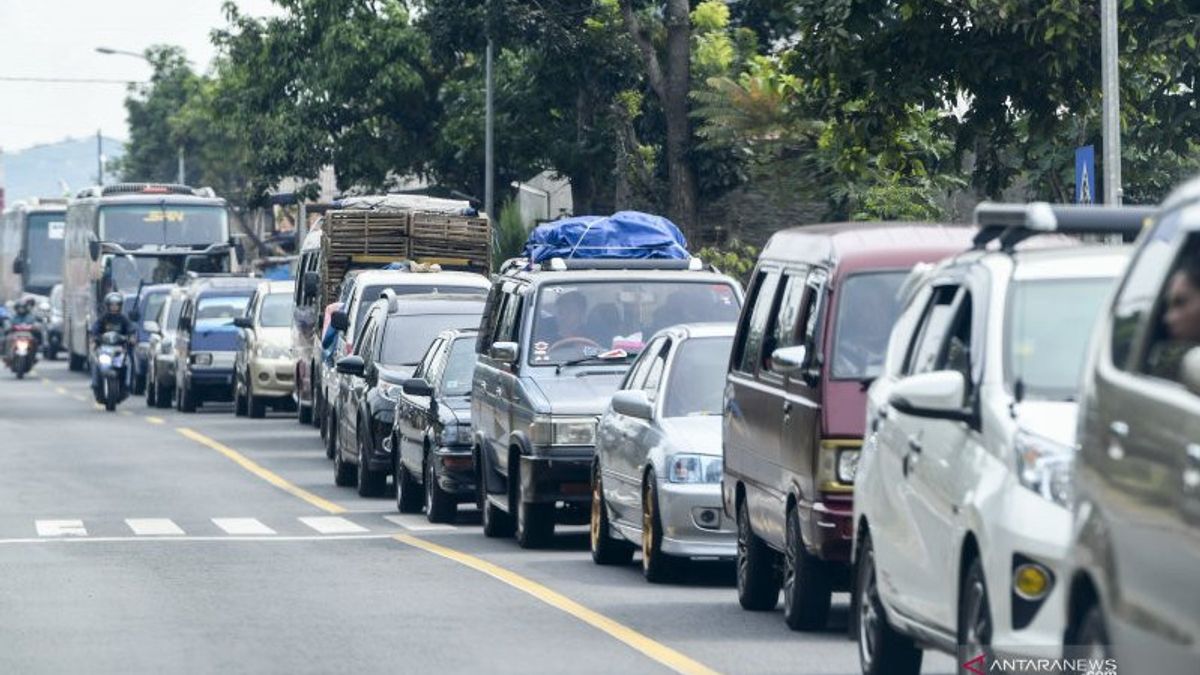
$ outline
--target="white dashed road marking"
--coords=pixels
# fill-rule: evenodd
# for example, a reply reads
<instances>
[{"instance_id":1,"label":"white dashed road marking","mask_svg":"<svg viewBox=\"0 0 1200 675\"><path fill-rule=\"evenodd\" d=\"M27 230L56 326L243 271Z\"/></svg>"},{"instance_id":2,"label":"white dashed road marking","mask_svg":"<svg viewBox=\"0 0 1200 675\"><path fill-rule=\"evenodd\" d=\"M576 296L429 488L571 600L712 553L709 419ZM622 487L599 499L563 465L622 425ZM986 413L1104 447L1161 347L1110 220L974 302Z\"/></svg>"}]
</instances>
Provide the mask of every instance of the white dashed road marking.
<instances>
[{"instance_id":1,"label":"white dashed road marking","mask_svg":"<svg viewBox=\"0 0 1200 675\"><path fill-rule=\"evenodd\" d=\"M87 531L81 520L37 520L35 523L37 534L43 537L76 536L87 536Z\"/></svg>"},{"instance_id":2,"label":"white dashed road marking","mask_svg":"<svg viewBox=\"0 0 1200 675\"><path fill-rule=\"evenodd\" d=\"M136 535L143 536L184 535L184 531L169 519L161 518L138 518L136 519L126 519L125 522Z\"/></svg>"},{"instance_id":3,"label":"white dashed road marking","mask_svg":"<svg viewBox=\"0 0 1200 675\"><path fill-rule=\"evenodd\" d=\"M346 534L367 532L367 529L345 518L334 516L317 516L313 517L304 517L298 518L301 522L321 534Z\"/></svg>"},{"instance_id":4,"label":"white dashed road marking","mask_svg":"<svg viewBox=\"0 0 1200 675\"><path fill-rule=\"evenodd\" d=\"M229 535L275 535L276 531L254 518L213 518L212 522Z\"/></svg>"}]
</instances>

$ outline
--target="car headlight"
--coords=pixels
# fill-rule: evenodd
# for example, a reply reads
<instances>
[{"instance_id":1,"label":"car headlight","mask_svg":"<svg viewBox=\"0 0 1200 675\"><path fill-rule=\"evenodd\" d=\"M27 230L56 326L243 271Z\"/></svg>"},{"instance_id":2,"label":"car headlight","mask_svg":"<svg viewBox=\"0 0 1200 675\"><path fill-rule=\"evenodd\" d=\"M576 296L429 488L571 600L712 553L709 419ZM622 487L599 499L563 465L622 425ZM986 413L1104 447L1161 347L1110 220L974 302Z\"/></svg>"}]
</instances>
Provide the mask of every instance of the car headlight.
<instances>
[{"instance_id":1,"label":"car headlight","mask_svg":"<svg viewBox=\"0 0 1200 675\"><path fill-rule=\"evenodd\" d=\"M856 449L846 449L840 451L837 457L836 470L837 480L842 483L853 484L855 479L860 456L860 450Z\"/></svg>"},{"instance_id":2,"label":"car headlight","mask_svg":"<svg viewBox=\"0 0 1200 675\"><path fill-rule=\"evenodd\" d=\"M695 454L676 454L668 458L667 480L672 483L719 483L722 477L723 467L723 459L719 457Z\"/></svg>"},{"instance_id":3,"label":"car headlight","mask_svg":"<svg viewBox=\"0 0 1200 675\"><path fill-rule=\"evenodd\" d=\"M390 401L394 402L398 401L402 392L402 388L401 385L393 384L382 380L378 383L377 390L381 396Z\"/></svg>"},{"instance_id":4,"label":"car headlight","mask_svg":"<svg viewBox=\"0 0 1200 675\"><path fill-rule=\"evenodd\" d=\"M211 365L213 361L213 357L211 353L195 353L191 355L191 360L192 364L206 366Z\"/></svg>"},{"instance_id":5,"label":"car headlight","mask_svg":"<svg viewBox=\"0 0 1200 675\"><path fill-rule=\"evenodd\" d=\"M290 347L284 347L268 344L261 344L256 347L256 356L265 359L280 359L290 357Z\"/></svg>"},{"instance_id":6,"label":"car headlight","mask_svg":"<svg viewBox=\"0 0 1200 675\"><path fill-rule=\"evenodd\" d=\"M440 444L444 446L468 445L470 441L470 426L458 424L447 424L442 430L440 436Z\"/></svg>"},{"instance_id":7,"label":"car headlight","mask_svg":"<svg viewBox=\"0 0 1200 675\"><path fill-rule=\"evenodd\" d=\"M537 417L530 426L529 434L531 442L538 446L590 446L595 444L596 429L597 421L593 418L561 418Z\"/></svg>"},{"instance_id":8,"label":"car headlight","mask_svg":"<svg viewBox=\"0 0 1200 675\"><path fill-rule=\"evenodd\" d=\"M1041 436L1025 432L1018 432L1015 438L1014 447L1016 455L1018 481L1025 487L1047 499L1068 508L1071 504L1072 494L1070 475L1071 464L1073 459L1073 449Z\"/></svg>"}]
</instances>

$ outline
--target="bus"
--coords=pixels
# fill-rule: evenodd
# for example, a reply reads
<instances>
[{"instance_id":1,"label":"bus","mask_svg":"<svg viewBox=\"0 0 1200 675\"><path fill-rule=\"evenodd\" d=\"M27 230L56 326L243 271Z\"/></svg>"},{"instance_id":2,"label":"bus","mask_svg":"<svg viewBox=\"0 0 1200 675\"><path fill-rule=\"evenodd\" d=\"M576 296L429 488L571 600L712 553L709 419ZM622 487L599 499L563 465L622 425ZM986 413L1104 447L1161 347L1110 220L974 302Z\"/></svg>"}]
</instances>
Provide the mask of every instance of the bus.
<instances>
[{"instance_id":1,"label":"bus","mask_svg":"<svg viewBox=\"0 0 1200 675\"><path fill-rule=\"evenodd\" d=\"M238 271L238 253L231 239L227 204L209 188L194 188L182 185L139 183L129 183L87 188L67 205L63 277L64 315L63 337L71 370L85 370L89 358L89 327L101 310L99 305L106 294L115 291L127 296L136 295L143 285L176 282L189 273L225 273Z\"/></svg>"},{"instance_id":2,"label":"bus","mask_svg":"<svg viewBox=\"0 0 1200 675\"><path fill-rule=\"evenodd\" d=\"M26 295L48 297L53 287L61 281L65 226L66 199L34 199L17 203L0 215L0 303L17 300Z\"/></svg>"}]
</instances>

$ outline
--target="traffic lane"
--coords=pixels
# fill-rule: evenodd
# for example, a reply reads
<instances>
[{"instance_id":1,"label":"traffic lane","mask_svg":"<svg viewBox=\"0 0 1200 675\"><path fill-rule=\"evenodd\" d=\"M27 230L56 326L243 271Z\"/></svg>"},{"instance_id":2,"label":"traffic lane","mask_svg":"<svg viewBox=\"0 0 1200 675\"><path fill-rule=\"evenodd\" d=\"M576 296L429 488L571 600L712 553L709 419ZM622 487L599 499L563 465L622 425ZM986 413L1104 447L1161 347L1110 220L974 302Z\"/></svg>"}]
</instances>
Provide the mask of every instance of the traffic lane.
<instances>
[{"instance_id":1,"label":"traffic lane","mask_svg":"<svg viewBox=\"0 0 1200 675\"><path fill-rule=\"evenodd\" d=\"M0 621L6 649L0 650L0 672L48 673L209 672L447 672L552 673L666 672L662 666L563 613L489 577L442 558L388 539L363 540L187 542L183 541L61 542L0 546L0 596L7 599Z\"/></svg>"},{"instance_id":2,"label":"traffic lane","mask_svg":"<svg viewBox=\"0 0 1200 675\"><path fill-rule=\"evenodd\" d=\"M312 509L280 490L263 489L262 480L232 466L229 460L178 433L169 423L155 424L125 407L138 401L127 401L118 414L97 410L89 397L87 377L68 372L62 363L38 364L38 378L21 381L0 379L0 438L4 438L5 460L10 469L0 473L0 498L5 501L0 513L0 538L32 535L37 520L123 521L128 518L169 518L175 520L205 520L215 517L249 516L253 517L312 514Z\"/></svg>"},{"instance_id":3,"label":"traffic lane","mask_svg":"<svg viewBox=\"0 0 1200 675\"><path fill-rule=\"evenodd\" d=\"M590 561L585 527L563 527L550 550L523 551L510 539L487 539L478 528L478 512L462 505L454 529L413 532L423 538L494 563L547 586L646 635L723 672L790 673L855 673L859 668L855 644L847 639L848 595L837 595L829 629L810 633L788 631L780 612L748 613L738 606L732 565L717 563L694 564L682 584L655 586L644 581L636 562L628 567L600 567ZM352 489L333 487L331 463L325 458L318 434L287 417L255 421L212 415L182 416L196 419L192 425L301 486L353 511L395 511L391 498L360 499ZM927 654L925 673L954 673L954 662L947 655ZM303 438L283 449L276 439L283 437L292 440L298 432Z\"/></svg>"}]
</instances>

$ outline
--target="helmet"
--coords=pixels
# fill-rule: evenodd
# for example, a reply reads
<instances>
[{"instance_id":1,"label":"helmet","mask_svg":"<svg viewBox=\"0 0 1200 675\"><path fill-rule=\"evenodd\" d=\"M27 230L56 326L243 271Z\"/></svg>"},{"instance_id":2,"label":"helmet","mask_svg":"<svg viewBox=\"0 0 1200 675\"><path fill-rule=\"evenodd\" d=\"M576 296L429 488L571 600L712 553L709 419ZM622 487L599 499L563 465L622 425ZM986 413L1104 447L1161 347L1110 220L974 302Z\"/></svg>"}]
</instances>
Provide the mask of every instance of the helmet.
<instances>
[{"instance_id":1,"label":"helmet","mask_svg":"<svg viewBox=\"0 0 1200 675\"><path fill-rule=\"evenodd\" d=\"M124 298L119 292L111 292L104 296L103 304L107 311L115 314L121 312L124 304Z\"/></svg>"},{"instance_id":2,"label":"helmet","mask_svg":"<svg viewBox=\"0 0 1200 675\"><path fill-rule=\"evenodd\" d=\"M20 306L23 306L28 312L32 312L36 308L37 304L37 299L32 296L26 296L20 301Z\"/></svg>"}]
</instances>

